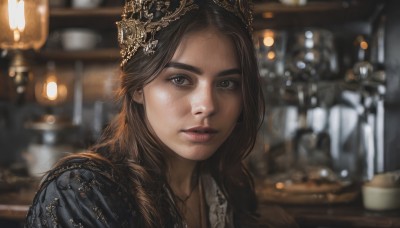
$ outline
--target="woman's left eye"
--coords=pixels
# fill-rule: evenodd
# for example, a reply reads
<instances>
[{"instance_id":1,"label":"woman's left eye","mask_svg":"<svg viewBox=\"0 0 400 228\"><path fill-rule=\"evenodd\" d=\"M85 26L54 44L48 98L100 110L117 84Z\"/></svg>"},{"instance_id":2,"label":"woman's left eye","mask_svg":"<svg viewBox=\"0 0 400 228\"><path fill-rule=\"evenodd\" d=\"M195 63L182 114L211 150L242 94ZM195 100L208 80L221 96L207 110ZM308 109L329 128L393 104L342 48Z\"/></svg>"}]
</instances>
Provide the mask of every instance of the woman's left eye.
<instances>
[{"instance_id":1,"label":"woman's left eye","mask_svg":"<svg viewBox=\"0 0 400 228\"><path fill-rule=\"evenodd\" d=\"M189 85L190 83L189 79L186 77L182 75L176 75L178 76L171 77L169 80L174 84L178 86L182 86Z\"/></svg>"},{"instance_id":2,"label":"woman's left eye","mask_svg":"<svg viewBox=\"0 0 400 228\"><path fill-rule=\"evenodd\" d=\"M224 81L220 81L217 86L221 88L228 89L235 89L237 88L239 83L237 81L233 80L222 80Z\"/></svg>"}]
</instances>

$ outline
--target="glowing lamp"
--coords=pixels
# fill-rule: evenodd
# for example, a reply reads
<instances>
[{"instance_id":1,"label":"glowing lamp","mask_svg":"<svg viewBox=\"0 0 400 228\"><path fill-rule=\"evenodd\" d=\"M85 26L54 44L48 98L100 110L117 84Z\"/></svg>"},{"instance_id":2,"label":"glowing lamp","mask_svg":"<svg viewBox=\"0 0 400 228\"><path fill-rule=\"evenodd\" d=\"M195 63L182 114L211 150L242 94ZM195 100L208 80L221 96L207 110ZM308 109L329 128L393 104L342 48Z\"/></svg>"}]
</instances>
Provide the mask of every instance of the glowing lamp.
<instances>
[{"instance_id":1,"label":"glowing lamp","mask_svg":"<svg viewBox=\"0 0 400 228\"><path fill-rule=\"evenodd\" d=\"M47 106L53 106L65 102L67 95L67 88L65 84L61 82L57 76L57 72L56 71L54 62L49 62L47 65L47 72L44 77L44 80L40 80L36 83L35 88L35 96L39 104Z\"/></svg>"},{"instance_id":2,"label":"glowing lamp","mask_svg":"<svg viewBox=\"0 0 400 228\"><path fill-rule=\"evenodd\" d=\"M9 68L9 76L13 78L16 84L18 93L24 93L30 70L26 60L23 55L23 51L31 49L36 50L40 49L45 42L48 34L48 23L49 13L48 0L0 0L0 48L9 51L12 55L12 59Z\"/></svg>"}]
</instances>

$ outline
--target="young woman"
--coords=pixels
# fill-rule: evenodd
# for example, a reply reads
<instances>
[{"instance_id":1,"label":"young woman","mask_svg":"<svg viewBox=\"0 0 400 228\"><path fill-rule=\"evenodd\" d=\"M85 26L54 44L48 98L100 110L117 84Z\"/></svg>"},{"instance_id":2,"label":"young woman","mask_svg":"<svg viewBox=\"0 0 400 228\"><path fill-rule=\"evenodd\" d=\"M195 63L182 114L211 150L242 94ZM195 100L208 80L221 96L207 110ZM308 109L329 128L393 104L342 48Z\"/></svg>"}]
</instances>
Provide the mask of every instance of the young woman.
<instances>
[{"instance_id":1,"label":"young woman","mask_svg":"<svg viewBox=\"0 0 400 228\"><path fill-rule=\"evenodd\" d=\"M182 1L126 0L122 22L118 22L122 61L122 76L118 97L121 103L121 111L105 132L99 143L89 152L71 156L60 162L48 173L36 195L27 217L27 227L247 227L258 226L256 213L257 205L251 177L242 162L254 145L258 128L262 120L264 105L257 65L251 37L251 14L248 2L244 0L192 0Z\"/></svg>"}]
</instances>

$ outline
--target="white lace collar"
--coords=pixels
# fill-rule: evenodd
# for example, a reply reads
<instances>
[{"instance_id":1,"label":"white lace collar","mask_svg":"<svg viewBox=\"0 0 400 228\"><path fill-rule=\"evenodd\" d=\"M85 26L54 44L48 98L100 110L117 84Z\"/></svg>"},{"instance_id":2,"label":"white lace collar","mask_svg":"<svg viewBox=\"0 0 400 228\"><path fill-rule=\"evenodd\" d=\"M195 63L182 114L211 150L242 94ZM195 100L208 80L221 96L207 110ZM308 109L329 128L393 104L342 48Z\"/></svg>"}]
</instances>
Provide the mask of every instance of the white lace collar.
<instances>
[{"instance_id":1,"label":"white lace collar","mask_svg":"<svg viewBox=\"0 0 400 228\"><path fill-rule=\"evenodd\" d=\"M204 192L206 204L207 204L209 213L209 219L211 228L229 228L234 227L233 220L233 214L228 204L228 202L225 196L218 186L214 179L210 175L206 174L201 176L201 181Z\"/></svg>"}]
</instances>

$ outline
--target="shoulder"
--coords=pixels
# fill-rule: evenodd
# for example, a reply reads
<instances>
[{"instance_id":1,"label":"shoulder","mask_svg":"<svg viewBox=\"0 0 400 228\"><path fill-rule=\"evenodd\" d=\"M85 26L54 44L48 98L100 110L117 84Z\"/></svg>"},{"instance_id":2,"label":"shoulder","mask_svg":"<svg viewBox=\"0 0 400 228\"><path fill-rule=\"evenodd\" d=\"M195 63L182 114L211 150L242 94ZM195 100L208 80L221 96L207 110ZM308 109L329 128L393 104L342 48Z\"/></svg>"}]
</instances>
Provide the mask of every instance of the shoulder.
<instances>
[{"instance_id":1,"label":"shoulder","mask_svg":"<svg viewBox=\"0 0 400 228\"><path fill-rule=\"evenodd\" d=\"M48 173L36 195L27 216L26 222L28 227L130 227L134 211L129 196L123 185L119 184L120 177L110 165L103 161L83 157L81 158L77 157L66 161Z\"/></svg>"}]
</instances>

